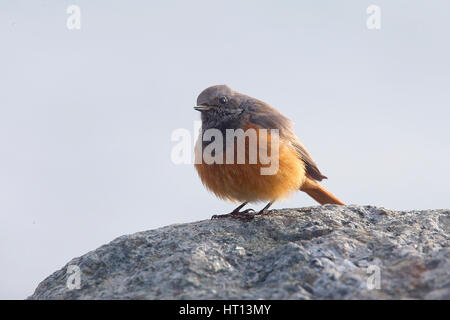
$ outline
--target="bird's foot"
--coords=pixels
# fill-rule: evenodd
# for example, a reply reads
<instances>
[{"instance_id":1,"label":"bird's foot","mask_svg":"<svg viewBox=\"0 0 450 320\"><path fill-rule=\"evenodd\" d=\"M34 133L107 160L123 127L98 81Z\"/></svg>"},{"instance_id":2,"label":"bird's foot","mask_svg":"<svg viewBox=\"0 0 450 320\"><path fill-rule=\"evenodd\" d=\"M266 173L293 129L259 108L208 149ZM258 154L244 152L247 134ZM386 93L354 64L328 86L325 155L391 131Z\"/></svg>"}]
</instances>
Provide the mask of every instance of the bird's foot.
<instances>
[{"instance_id":1,"label":"bird's foot","mask_svg":"<svg viewBox=\"0 0 450 320\"><path fill-rule=\"evenodd\" d=\"M249 221L253 220L255 215L255 211L252 209L246 209L248 210L240 211L234 211L230 213L221 215L215 215L211 217L211 220L219 219L228 218L236 219L244 221Z\"/></svg>"},{"instance_id":2,"label":"bird's foot","mask_svg":"<svg viewBox=\"0 0 450 320\"><path fill-rule=\"evenodd\" d=\"M277 210L275 209L271 210L265 209L262 210L257 213L253 215L256 216L267 216L277 213Z\"/></svg>"}]
</instances>

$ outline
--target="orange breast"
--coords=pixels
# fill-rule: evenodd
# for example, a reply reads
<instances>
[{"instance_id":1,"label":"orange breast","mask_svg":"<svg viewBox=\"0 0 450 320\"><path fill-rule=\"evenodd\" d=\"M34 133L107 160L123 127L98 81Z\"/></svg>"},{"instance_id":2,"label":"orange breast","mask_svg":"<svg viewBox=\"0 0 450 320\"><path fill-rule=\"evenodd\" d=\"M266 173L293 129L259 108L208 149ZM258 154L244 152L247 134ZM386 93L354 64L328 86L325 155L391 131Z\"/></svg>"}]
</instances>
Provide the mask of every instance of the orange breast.
<instances>
[{"instance_id":1,"label":"orange breast","mask_svg":"<svg viewBox=\"0 0 450 320\"><path fill-rule=\"evenodd\" d=\"M285 198L291 193L298 190L305 180L305 171L304 164L299 158L295 150L294 150L287 141L279 140L278 165L278 169L275 174L267 175L261 175L261 168L268 168L271 164L262 164L259 158L256 164L249 164L248 161L249 144L246 140L246 164L237 164L236 161L232 164L213 164L199 163L194 165L204 185L216 195L220 198L237 202L248 202L273 201ZM267 148L270 156L271 140L270 135L265 139L257 139L257 148ZM195 163L199 162L197 158Z\"/></svg>"}]
</instances>

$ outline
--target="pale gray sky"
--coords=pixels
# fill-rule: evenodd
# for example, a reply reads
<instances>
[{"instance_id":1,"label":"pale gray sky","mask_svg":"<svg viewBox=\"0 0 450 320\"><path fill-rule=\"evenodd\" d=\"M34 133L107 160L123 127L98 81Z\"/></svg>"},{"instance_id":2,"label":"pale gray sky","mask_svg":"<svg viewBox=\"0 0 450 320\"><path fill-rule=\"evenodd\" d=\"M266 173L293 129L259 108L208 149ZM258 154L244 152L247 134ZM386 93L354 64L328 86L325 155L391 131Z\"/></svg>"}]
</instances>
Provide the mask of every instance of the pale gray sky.
<instances>
[{"instance_id":1,"label":"pale gray sky","mask_svg":"<svg viewBox=\"0 0 450 320\"><path fill-rule=\"evenodd\" d=\"M122 235L172 224L207 219L214 214L230 212L234 205L218 200L204 189L192 166L176 166L170 161L171 133L178 128L191 128L200 115L192 109L199 93L210 85L227 84L236 90L266 101L295 121L296 132L329 180L323 184L347 203L376 205L394 209L449 208L450 183L449 112L450 48L450 2L446 1L212 1L178 1L2 0L0 7L0 298L24 298L31 294L39 282L70 260ZM67 8L72 3L81 7L81 29L69 31L66 26ZM381 30L368 30L366 9L371 3L381 7ZM288 201L275 204L274 208L310 206L315 203L300 191Z\"/></svg>"}]
</instances>

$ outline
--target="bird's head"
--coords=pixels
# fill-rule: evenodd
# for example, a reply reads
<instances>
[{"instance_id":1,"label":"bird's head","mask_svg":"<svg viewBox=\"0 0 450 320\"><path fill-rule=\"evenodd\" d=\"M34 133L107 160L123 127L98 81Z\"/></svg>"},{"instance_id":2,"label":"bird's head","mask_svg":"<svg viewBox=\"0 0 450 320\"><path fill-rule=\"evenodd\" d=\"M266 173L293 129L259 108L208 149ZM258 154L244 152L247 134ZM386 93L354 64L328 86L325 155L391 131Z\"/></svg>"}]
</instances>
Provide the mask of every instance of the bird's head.
<instances>
[{"instance_id":1,"label":"bird's head","mask_svg":"<svg viewBox=\"0 0 450 320\"><path fill-rule=\"evenodd\" d=\"M239 120L240 116L245 111L245 103L249 97L234 91L226 85L216 85L208 88L201 92L197 99L197 106L193 109L200 111L203 124L210 127Z\"/></svg>"}]
</instances>

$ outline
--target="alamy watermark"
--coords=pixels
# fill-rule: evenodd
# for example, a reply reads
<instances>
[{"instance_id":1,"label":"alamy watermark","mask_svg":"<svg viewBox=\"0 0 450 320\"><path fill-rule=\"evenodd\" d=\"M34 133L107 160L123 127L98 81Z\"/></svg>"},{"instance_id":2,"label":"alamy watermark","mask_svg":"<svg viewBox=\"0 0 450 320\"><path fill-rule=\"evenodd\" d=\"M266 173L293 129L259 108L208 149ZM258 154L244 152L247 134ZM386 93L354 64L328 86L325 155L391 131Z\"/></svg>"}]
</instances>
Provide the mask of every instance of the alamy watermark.
<instances>
[{"instance_id":1,"label":"alamy watermark","mask_svg":"<svg viewBox=\"0 0 450 320\"><path fill-rule=\"evenodd\" d=\"M81 288L81 270L79 266L75 265L68 265L66 273L68 276L66 283L66 287L70 290L77 290Z\"/></svg>"},{"instance_id":2,"label":"alamy watermark","mask_svg":"<svg viewBox=\"0 0 450 320\"><path fill-rule=\"evenodd\" d=\"M66 12L68 15L66 23L67 29L72 30L77 30L81 29L81 10L79 6L77 5L71 5L67 7Z\"/></svg>"},{"instance_id":3,"label":"alamy watermark","mask_svg":"<svg viewBox=\"0 0 450 320\"><path fill-rule=\"evenodd\" d=\"M369 15L366 21L366 25L369 30L380 30L381 28L381 9L379 6L375 5L371 5L367 7L366 12Z\"/></svg>"},{"instance_id":4,"label":"alamy watermark","mask_svg":"<svg viewBox=\"0 0 450 320\"><path fill-rule=\"evenodd\" d=\"M366 285L367 285L367 289L370 290L377 289L377 290L381 289L381 270L379 266L377 265L369 265L367 268L367 274L369 274Z\"/></svg>"},{"instance_id":5,"label":"alamy watermark","mask_svg":"<svg viewBox=\"0 0 450 320\"><path fill-rule=\"evenodd\" d=\"M278 129L258 129L250 128L244 131L243 129L225 129L221 130L214 128L201 130L201 121L194 121L194 132L199 132L196 139L188 129L180 128L173 131L171 137L172 142L176 142L171 151L171 159L174 164L199 164L204 163L209 164L256 164L260 165L260 175L273 175L278 172L279 164L279 142L280 138ZM197 139L197 143L193 142Z\"/></svg>"}]
</instances>

